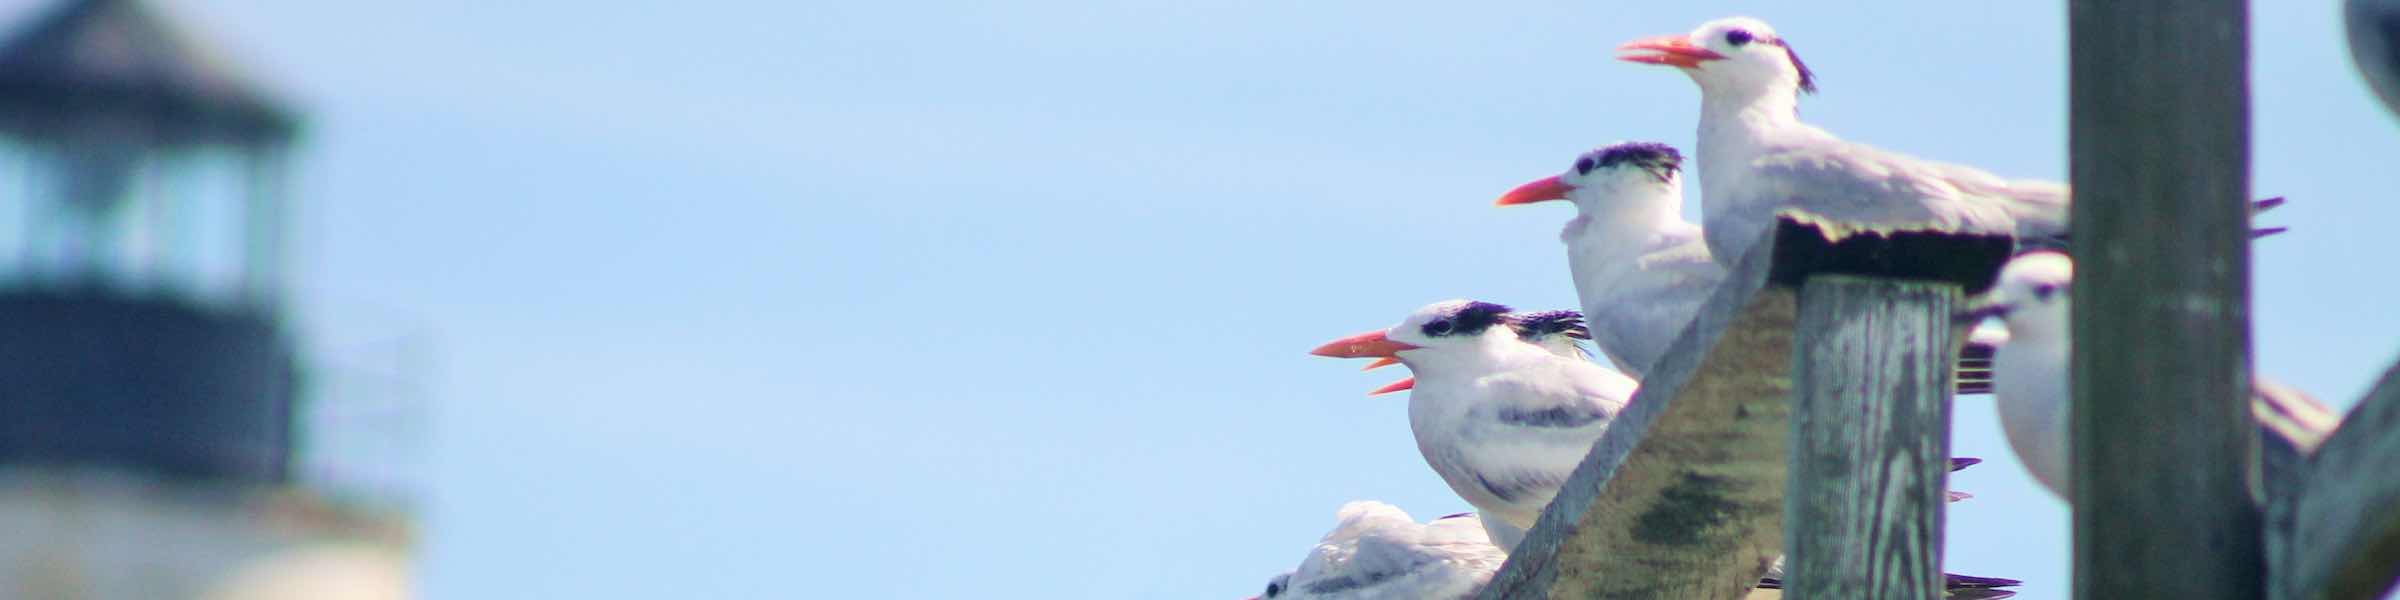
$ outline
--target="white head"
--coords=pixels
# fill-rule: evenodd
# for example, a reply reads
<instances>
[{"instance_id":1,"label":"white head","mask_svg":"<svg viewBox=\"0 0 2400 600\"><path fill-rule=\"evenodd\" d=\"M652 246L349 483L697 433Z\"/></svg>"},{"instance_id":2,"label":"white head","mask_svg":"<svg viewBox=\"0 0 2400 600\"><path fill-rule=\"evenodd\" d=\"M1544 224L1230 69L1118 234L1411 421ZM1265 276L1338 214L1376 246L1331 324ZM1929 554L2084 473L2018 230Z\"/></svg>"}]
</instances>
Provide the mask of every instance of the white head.
<instances>
[{"instance_id":1,"label":"white head","mask_svg":"<svg viewBox=\"0 0 2400 600\"><path fill-rule=\"evenodd\" d=\"M2000 317L2008 327L2012 344L2021 341L2045 342L2065 340L2069 334L2070 316L2069 288L2073 277L2073 263L2066 254L2052 251L2039 251L2018 256L2003 267L1994 286L1963 315L1971 318Z\"/></svg>"},{"instance_id":2,"label":"white head","mask_svg":"<svg viewBox=\"0 0 2400 600\"><path fill-rule=\"evenodd\" d=\"M1580 342L1592 339L1582 313L1572 310L1555 310L1529 313L1510 313L1502 316L1502 321L1520 342L1531 345L1556 356L1588 360L1593 356ZM1413 389L1416 379L1412 376L1370 391L1368 395L1375 396ZM1361 370L1370 370L1402 362L1395 355L1377 358ZM1319 350L1338 349L1343 342L1337 342Z\"/></svg>"},{"instance_id":3,"label":"white head","mask_svg":"<svg viewBox=\"0 0 2400 600\"><path fill-rule=\"evenodd\" d=\"M1507 326L1509 307L1486 302L1458 299L1433 303L1417 309L1399 324L1386 329L1349 336L1320 346L1311 352L1315 355L1342 358L1395 358L1415 369L1415 359L1434 354L1483 346L1497 341L1517 341L1514 328Z\"/></svg>"},{"instance_id":4,"label":"white head","mask_svg":"<svg viewBox=\"0 0 2400 600\"><path fill-rule=\"evenodd\" d=\"M1707 22L1685 35L1647 38L1622 45L1620 59L1633 62L1677 67L1695 81L1707 95L1720 95L1738 98L1761 98L1795 101L1798 94L1815 92L1814 75L1773 27L1756 18L1736 16Z\"/></svg>"},{"instance_id":5,"label":"white head","mask_svg":"<svg viewBox=\"0 0 2400 600\"><path fill-rule=\"evenodd\" d=\"M1680 174L1682 155L1671 145L1655 142L1619 142L1581 154L1567 172L1522 185L1503 195L1495 205L1508 206L1558 200L1571 200L1586 217L1615 222L1630 218L1653 217L1660 211L1679 216L1682 204Z\"/></svg>"}]
</instances>

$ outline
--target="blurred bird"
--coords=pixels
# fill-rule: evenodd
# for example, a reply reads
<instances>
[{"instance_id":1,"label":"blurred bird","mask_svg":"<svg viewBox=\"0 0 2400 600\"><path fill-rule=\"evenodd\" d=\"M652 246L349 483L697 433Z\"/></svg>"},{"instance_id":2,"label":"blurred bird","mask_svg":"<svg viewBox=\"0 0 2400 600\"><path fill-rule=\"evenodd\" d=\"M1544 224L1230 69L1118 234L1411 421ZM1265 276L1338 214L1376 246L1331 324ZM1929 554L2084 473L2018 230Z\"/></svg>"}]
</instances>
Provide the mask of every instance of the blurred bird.
<instances>
[{"instance_id":1,"label":"blurred bird","mask_svg":"<svg viewBox=\"0 0 2400 600\"><path fill-rule=\"evenodd\" d=\"M1521 185L1500 197L1496 205L1507 206L1562 200L1571 201L1579 212L1560 232L1591 339L1618 369L1638 379L1658 362L1727 274L1726 268L1712 259L1700 227L1684 220L1680 173L1683 157L1673 146L1654 142L1621 142L1581 154L1566 173ZM1976 331L1962 355L1958 380L1959 393L1988 393L1988 362L1992 347L2006 338L1998 329Z\"/></svg>"},{"instance_id":2,"label":"blurred bird","mask_svg":"<svg viewBox=\"0 0 2400 600\"><path fill-rule=\"evenodd\" d=\"M2004 179L1973 167L1924 160L1844 140L1798 119L1798 95L1816 91L1815 77L1786 40L1764 21L1745 16L1711 21L1685 35L1647 38L1622 45L1622 61L1677 67L1698 85L1703 96L1698 141L1706 245L1720 264L1738 261L1772 226L1780 212L1796 208L1804 217L1879 230L1910 229L2011 236L2021 241L2061 238L2066 234L2070 199L2067 186L2049 181Z\"/></svg>"},{"instance_id":3,"label":"blurred bird","mask_svg":"<svg viewBox=\"0 0 2400 600\"><path fill-rule=\"evenodd\" d=\"M1488 540L1480 519L1473 513L1450 515L1421 525L1398 507L1375 501L1355 501L1344 504L1337 513L1337 526L1320 540L1296 570L1271 578L1260 598L1271 600L1395 598L1451 599L1470 597L1486 583L1502 565L1507 555Z\"/></svg>"},{"instance_id":4,"label":"blurred bird","mask_svg":"<svg viewBox=\"0 0 2400 600\"><path fill-rule=\"evenodd\" d=\"M2348 42L2356 65L2373 90L2390 110L2400 114L2400 0L2346 0L2344 11Z\"/></svg>"},{"instance_id":5,"label":"blurred bird","mask_svg":"<svg viewBox=\"0 0 2400 600\"><path fill-rule=\"evenodd\" d=\"M1344 504L1337 513L1337 525L1314 546L1296 570L1270 578L1262 594L1249 600L1453 599L1470 597L1482 589L1503 565L1507 555L1486 538L1479 516L1473 513L1452 514L1421 525L1400 508L1376 501L1355 501ZM2013 594L1997 588L2019 585L2015 580L1947 574L1950 599L2003 598ZM1779 571L1759 581L1760 596L1774 597L1782 585Z\"/></svg>"},{"instance_id":6,"label":"blurred bird","mask_svg":"<svg viewBox=\"0 0 2400 600\"><path fill-rule=\"evenodd\" d=\"M1480 510L1495 545L1512 549L1636 389L1633 379L1580 357L1562 355L1525 341L1508 319L1512 309L1498 304L1453 299L1424 306L1393 327L1343 338L1314 349L1313 355L1349 358L1397 358L1416 378L1409 402L1410 424L1422 456L1455 493Z\"/></svg>"},{"instance_id":7,"label":"blurred bird","mask_svg":"<svg viewBox=\"0 0 2400 600\"><path fill-rule=\"evenodd\" d=\"M2071 259L2065 254L2044 251L2024 254L2005 265L1994 287L1971 305L1961 318L1974 319L1997 317L2005 323L2012 337L1995 356L1995 395L2001 421L2011 446L2033 477L2057 496L2072 502L2069 425L2071 344L2069 287L2073 278ZM2251 404L2264 443L2288 447L2303 456L2311 452L2340 422L2340 416L2300 391L2255 378Z\"/></svg>"}]
</instances>

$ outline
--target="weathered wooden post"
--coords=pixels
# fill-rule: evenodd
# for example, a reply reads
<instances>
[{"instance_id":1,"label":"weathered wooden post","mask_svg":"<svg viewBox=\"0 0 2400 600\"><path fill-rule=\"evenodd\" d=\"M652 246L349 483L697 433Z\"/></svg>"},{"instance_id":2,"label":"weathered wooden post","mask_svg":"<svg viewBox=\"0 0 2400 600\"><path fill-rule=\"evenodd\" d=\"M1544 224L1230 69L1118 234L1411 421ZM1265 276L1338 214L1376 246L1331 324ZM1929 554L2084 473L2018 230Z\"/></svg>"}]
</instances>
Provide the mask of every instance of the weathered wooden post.
<instances>
[{"instance_id":1,"label":"weathered wooden post","mask_svg":"<svg viewBox=\"0 0 2400 600\"><path fill-rule=\"evenodd\" d=\"M1939 597L1939 531L1947 467L1947 414L1956 329L1949 305L1961 289L1983 285L2008 257L2009 240L1910 233L1853 235L1833 241L1817 226L1787 221L1741 261L1660 363L1479 598L1634 598L1723 599L1748 597L1773 558L1791 545L1784 527L1793 505L1786 487L1806 487L1806 497L1846 497L1807 505L1815 536L1793 561L1823 560L1819 598ZM1794 398L1805 394L1824 412L1804 426L1792 421ZM1858 436L1838 444L1791 443L1795 429L1805 436ZM1797 338L1826 340L1821 350L1794 350ZM1872 408L1841 396L1847 389L1872 395ZM1804 297L1831 293L1812 309L1799 309ZM1794 384L1815 384L1818 391L1795 395ZM1790 458L1797 445L1808 464Z\"/></svg>"},{"instance_id":2,"label":"weathered wooden post","mask_svg":"<svg viewBox=\"0 0 2400 600\"><path fill-rule=\"evenodd\" d=\"M1796 333L1792 449L1786 504L1786 592L1796 598L1931 599L1942 595L1941 563L1951 401L1952 311L1961 293L1955 284L1828 275L1809 278L1801 289Z\"/></svg>"},{"instance_id":3,"label":"weathered wooden post","mask_svg":"<svg viewBox=\"0 0 2400 600\"><path fill-rule=\"evenodd\" d=\"M2088 600L2135 598L2259 598L2264 592L2260 508L2252 492L2259 439L2248 412L2248 156L2247 3L2240 0L2070 0L2072 217L2077 276L2074 285L2074 519L2076 596Z\"/></svg>"},{"instance_id":4,"label":"weathered wooden post","mask_svg":"<svg viewBox=\"0 0 2400 600\"><path fill-rule=\"evenodd\" d=\"M1773 243L1760 243L1743 259L1643 382L1642 388L1590 452L1478 599L1655 598L1726 600L1745 598L1779 552L1795 296L1788 287L1768 285Z\"/></svg>"}]
</instances>

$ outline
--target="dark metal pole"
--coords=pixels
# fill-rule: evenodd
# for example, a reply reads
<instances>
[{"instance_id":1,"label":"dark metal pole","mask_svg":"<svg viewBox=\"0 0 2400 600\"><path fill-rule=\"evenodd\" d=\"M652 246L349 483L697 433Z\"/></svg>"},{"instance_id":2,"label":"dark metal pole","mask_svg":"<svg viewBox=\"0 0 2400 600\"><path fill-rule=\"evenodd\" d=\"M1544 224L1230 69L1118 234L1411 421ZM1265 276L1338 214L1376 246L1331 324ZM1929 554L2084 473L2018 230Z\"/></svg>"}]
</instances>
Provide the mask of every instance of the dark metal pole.
<instances>
[{"instance_id":1,"label":"dark metal pole","mask_svg":"<svg viewBox=\"0 0 2400 600\"><path fill-rule=\"evenodd\" d=\"M2134 598L2259 598L2264 593L2260 508L2251 493L2259 441L2248 411L2248 155L2247 4L2239 0L2070 0L2073 244L2078 271L2074 288L2075 595L2086 600Z\"/></svg>"}]
</instances>

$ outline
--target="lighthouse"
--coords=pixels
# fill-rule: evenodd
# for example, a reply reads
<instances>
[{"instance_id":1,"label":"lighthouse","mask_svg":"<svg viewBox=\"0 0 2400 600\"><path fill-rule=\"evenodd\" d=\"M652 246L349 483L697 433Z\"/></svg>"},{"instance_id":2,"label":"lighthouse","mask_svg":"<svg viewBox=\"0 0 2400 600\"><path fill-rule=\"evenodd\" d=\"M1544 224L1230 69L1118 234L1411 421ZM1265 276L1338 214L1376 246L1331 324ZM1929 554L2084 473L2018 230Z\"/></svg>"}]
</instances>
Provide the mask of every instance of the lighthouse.
<instances>
[{"instance_id":1,"label":"lighthouse","mask_svg":"<svg viewBox=\"0 0 2400 600\"><path fill-rule=\"evenodd\" d=\"M387 523L344 517L294 482L297 411L307 381L286 316L287 162L302 120L239 69L176 26L159 8L137 0L71 0L23 19L0 43L0 196L0 338L0 532L0 598L246 598L289 581L324 579L321 572L279 576L293 564L387 581L351 586L370 595L315 590L302 597L394 597L404 586L402 554Z\"/></svg>"}]
</instances>

